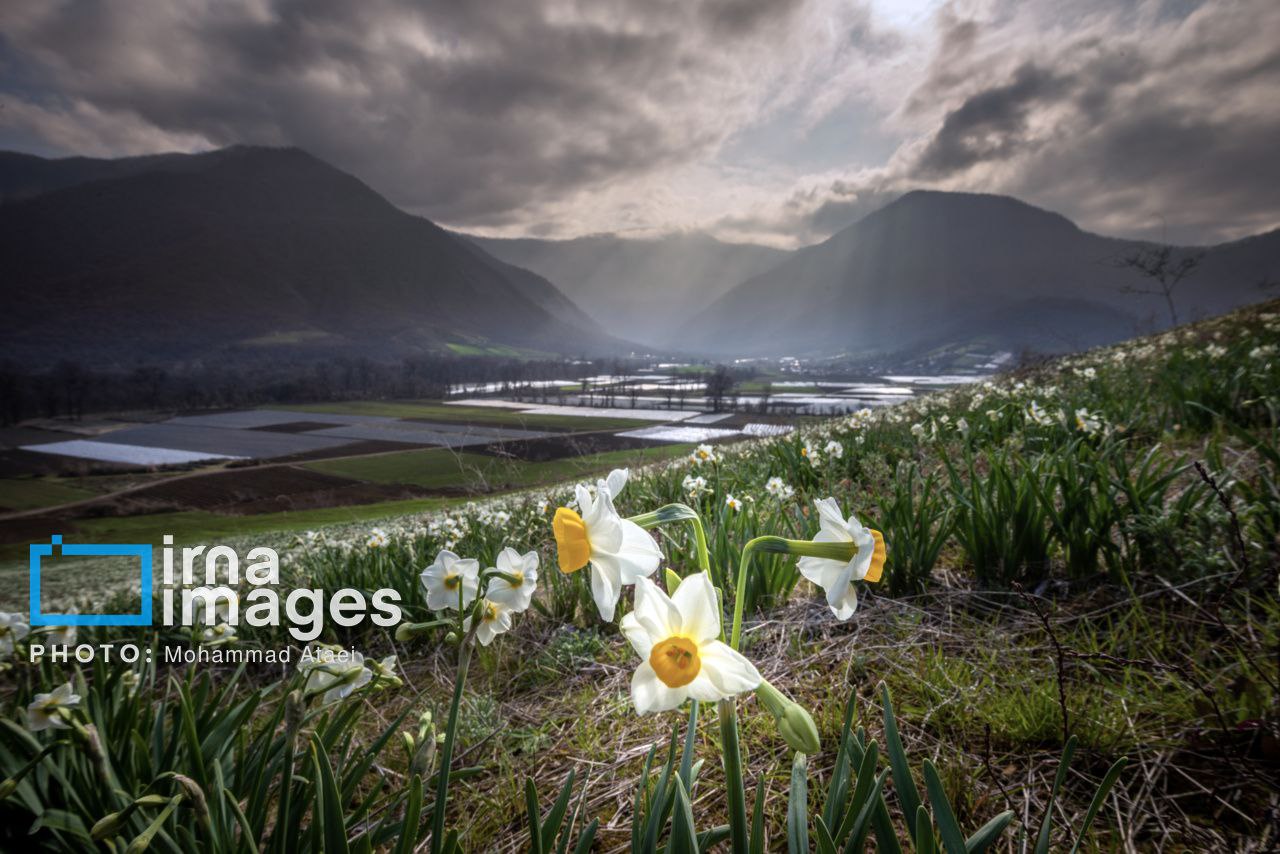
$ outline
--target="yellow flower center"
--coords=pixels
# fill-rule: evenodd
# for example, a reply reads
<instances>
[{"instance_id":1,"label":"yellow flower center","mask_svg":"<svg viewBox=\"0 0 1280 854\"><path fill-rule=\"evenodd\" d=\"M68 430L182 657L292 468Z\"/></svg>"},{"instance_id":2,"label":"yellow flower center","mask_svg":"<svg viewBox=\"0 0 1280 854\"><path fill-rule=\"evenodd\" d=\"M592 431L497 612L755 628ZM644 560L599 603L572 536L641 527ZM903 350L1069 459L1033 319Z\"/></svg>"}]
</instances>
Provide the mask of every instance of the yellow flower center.
<instances>
[{"instance_id":1,"label":"yellow flower center","mask_svg":"<svg viewBox=\"0 0 1280 854\"><path fill-rule=\"evenodd\" d=\"M886 558L886 546L882 534L878 530L870 529L875 542L872 559L864 580L872 583L877 582L881 579Z\"/></svg>"},{"instance_id":2,"label":"yellow flower center","mask_svg":"<svg viewBox=\"0 0 1280 854\"><path fill-rule=\"evenodd\" d=\"M568 507L559 507L556 512L553 521L553 530L557 546L559 569L567 575L582 568L589 562L591 551L586 525L578 513Z\"/></svg>"},{"instance_id":3,"label":"yellow flower center","mask_svg":"<svg viewBox=\"0 0 1280 854\"><path fill-rule=\"evenodd\" d=\"M649 660L659 679L670 688L678 688L686 685L693 681L700 671L700 660L696 644L688 638L678 636L665 639L652 648Z\"/></svg>"},{"instance_id":4,"label":"yellow flower center","mask_svg":"<svg viewBox=\"0 0 1280 854\"><path fill-rule=\"evenodd\" d=\"M460 583L460 574L446 574L443 580L443 586L449 590L456 590Z\"/></svg>"},{"instance_id":5,"label":"yellow flower center","mask_svg":"<svg viewBox=\"0 0 1280 854\"><path fill-rule=\"evenodd\" d=\"M523 572L518 571L516 572L510 573L512 579L507 582L514 589L519 589L523 585L525 578Z\"/></svg>"}]
</instances>

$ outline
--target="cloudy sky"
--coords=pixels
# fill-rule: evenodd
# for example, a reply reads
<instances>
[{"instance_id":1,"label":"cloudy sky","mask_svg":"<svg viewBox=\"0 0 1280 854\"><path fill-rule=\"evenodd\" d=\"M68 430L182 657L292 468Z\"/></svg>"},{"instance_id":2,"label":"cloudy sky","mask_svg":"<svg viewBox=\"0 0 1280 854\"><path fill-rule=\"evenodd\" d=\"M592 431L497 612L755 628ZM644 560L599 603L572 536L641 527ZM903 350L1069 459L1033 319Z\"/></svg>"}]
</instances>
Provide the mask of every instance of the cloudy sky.
<instances>
[{"instance_id":1,"label":"cloudy sky","mask_svg":"<svg viewBox=\"0 0 1280 854\"><path fill-rule=\"evenodd\" d=\"M632 0L451 0L124 0L0 5L0 147L53 155L115 156L249 143L297 145L359 176L403 207L448 225L489 234L555 236L611 231L641 234L703 227L724 238L793 246L820 240L911 187L1007 193L1066 214L1093 231L1182 242L1211 242L1280 227L1280 1L981 0L950 3L927 0Z\"/></svg>"}]
</instances>

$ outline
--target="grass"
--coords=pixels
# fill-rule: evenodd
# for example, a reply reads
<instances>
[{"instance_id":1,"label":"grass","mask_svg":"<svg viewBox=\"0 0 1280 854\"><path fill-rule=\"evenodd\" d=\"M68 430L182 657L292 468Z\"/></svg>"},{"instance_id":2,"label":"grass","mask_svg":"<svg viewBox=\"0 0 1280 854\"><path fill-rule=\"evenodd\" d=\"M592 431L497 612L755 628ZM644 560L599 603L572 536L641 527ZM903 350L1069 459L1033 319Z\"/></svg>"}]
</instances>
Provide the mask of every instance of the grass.
<instances>
[{"instance_id":1,"label":"grass","mask_svg":"<svg viewBox=\"0 0 1280 854\"><path fill-rule=\"evenodd\" d=\"M492 426L582 431L627 429L651 424L655 422L636 419L559 415L527 415L517 410L451 405L439 401L417 400L394 401L355 401L305 404L273 405L267 408L303 412L358 415L418 419Z\"/></svg>"},{"instance_id":2,"label":"grass","mask_svg":"<svg viewBox=\"0 0 1280 854\"><path fill-rule=\"evenodd\" d=\"M692 445L665 445L648 448L607 452L540 462L509 460L482 454L453 452L448 449L428 449L308 463L305 467L324 473L378 484L408 484L430 489L453 488L499 490L520 488L574 478L620 466L636 465L684 456L692 450Z\"/></svg>"},{"instance_id":3,"label":"grass","mask_svg":"<svg viewBox=\"0 0 1280 854\"><path fill-rule=\"evenodd\" d=\"M488 344L484 345L450 342L445 345L452 353L463 356L483 356L513 358L536 358L543 357L548 354L533 350L526 350L503 345L496 345Z\"/></svg>"},{"instance_id":4,"label":"grass","mask_svg":"<svg viewBox=\"0 0 1280 854\"><path fill-rule=\"evenodd\" d=\"M34 477L0 479L0 508L9 511L21 511L53 506L93 497L97 492L58 479Z\"/></svg>"}]
</instances>

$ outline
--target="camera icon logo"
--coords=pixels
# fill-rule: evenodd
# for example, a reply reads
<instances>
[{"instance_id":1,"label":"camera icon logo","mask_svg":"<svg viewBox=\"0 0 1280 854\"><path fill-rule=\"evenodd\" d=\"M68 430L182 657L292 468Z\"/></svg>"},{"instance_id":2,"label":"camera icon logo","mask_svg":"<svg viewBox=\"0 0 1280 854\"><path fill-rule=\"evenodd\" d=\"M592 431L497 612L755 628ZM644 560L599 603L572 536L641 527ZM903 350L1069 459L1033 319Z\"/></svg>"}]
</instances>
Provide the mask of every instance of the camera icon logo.
<instances>
[{"instance_id":1,"label":"camera icon logo","mask_svg":"<svg viewBox=\"0 0 1280 854\"><path fill-rule=\"evenodd\" d=\"M29 548L30 583L30 626L152 626L152 546L148 544L64 544L61 535L53 535L49 543L31 544ZM138 557L139 563L140 612L132 614L75 614L41 613L41 571L43 559L56 556L111 556Z\"/></svg>"}]
</instances>

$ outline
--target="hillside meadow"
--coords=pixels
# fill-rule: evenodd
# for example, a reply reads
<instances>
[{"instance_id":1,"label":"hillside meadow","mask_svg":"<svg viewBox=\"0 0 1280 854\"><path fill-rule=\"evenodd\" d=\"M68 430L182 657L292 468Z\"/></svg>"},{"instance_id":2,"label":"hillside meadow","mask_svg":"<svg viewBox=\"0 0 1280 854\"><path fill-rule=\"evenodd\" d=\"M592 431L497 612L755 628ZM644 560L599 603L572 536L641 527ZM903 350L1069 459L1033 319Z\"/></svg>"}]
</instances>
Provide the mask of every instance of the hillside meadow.
<instances>
[{"instance_id":1,"label":"hillside meadow","mask_svg":"<svg viewBox=\"0 0 1280 854\"><path fill-rule=\"evenodd\" d=\"M1280 304L1273 302L1150 337L1031 366L997 379L806 427L786 437L693 449L689 456L613 476L408 516L321 528L300 537L283 553L282 587L399 591L403 618L396 626L327 624L318 641L361 654L341 662L164 665L162 647L247 650L301 646L280 627L81 628L73 635L24 625L25 614L0 616L0 650L6 654L0 745L2 847L173 851L856 851L1265 850L1276 843L1280 618ZM138 641L157 650L150 664L28 662L28 645L68 642ZM124 591L106 606L136 607L136 592Z\"/></svg>"}]
</instances>

